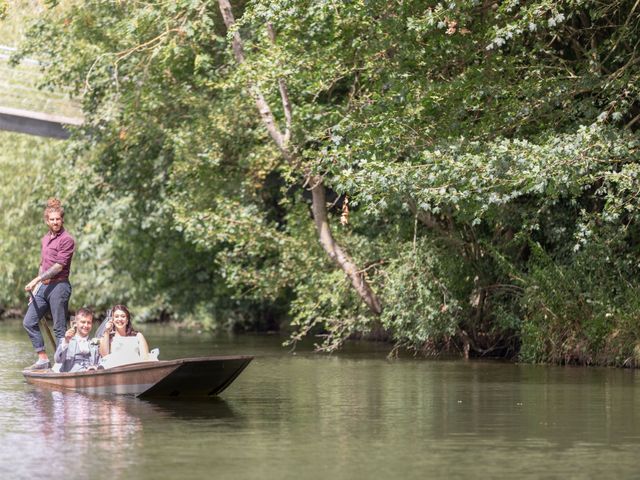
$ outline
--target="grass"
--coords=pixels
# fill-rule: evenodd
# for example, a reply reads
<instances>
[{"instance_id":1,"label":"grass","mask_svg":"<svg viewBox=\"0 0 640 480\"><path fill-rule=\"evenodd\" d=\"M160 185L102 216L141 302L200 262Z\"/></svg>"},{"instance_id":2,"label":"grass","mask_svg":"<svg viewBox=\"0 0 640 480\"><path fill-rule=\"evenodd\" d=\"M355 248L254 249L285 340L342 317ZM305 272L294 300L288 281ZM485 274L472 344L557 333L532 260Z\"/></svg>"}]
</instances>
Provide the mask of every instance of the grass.
<instances>
[{"instance_id":1,"label":"grass","mask_svg":"<svg viewBox=\"0 0 640 480\"><path fill-rule=\"evenodd\" d=\"M38 88L43 75L36 59L30 59L15 67L10 65L8 60L14 49L18 47L24 36L30 22L44 7L42 1L36 0L12 0L7 3L7 15L0 23L0 107L6 107L22 109L70 117L81 117L81 112L78 103L69 97L65 92L45 90Z\"/></svg>"},{"instance_id":2,"label":"grass","mask_svg":"<svg viewBox=\"0 0 640 480\"><path fill-rule=\"evenodd\" d=\"M17 47L23 38L25 34L31 19L44 10L44 2L40 0L4 0L6 7L6 17L0 23L0 44L12 47ZM0 0L0 5L4 1Z\"/></svg>"}]
</instances>

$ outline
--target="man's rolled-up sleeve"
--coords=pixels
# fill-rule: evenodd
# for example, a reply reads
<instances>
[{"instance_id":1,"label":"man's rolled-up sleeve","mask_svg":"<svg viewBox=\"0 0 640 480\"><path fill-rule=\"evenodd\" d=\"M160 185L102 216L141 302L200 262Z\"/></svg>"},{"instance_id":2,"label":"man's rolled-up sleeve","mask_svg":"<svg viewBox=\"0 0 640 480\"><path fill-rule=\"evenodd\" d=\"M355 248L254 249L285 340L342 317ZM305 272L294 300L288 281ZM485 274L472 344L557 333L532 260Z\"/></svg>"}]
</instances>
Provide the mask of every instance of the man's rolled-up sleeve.
<instances>
[{"instance_id":1,"label":"man's rolled-up sleeve","mask_svg":"<svg viewBox=\"0 0 640 480\"><path fill-rule=\"evenodd\" d=\"M60 244L59 248L52 260L57 263L63 266L67 266L69 265L75 249L75 242L72 237L67 237L62 240Z\"/></svg>"}]
</instances>

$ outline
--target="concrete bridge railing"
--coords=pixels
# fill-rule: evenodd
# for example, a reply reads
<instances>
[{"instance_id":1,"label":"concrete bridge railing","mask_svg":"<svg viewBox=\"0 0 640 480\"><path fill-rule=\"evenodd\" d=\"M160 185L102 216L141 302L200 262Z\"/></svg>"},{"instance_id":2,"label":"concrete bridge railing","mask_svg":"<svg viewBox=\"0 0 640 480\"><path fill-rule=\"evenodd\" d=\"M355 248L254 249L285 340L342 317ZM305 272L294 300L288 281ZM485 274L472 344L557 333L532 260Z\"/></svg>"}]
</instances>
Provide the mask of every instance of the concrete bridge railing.
<instances>
[{"instance_id":1,"label":"concrete bridge railing","mask_svg":"<svg viewBox=\"0 0 640 480\"><path fill-rule=\"evenodd\" d=\"M0 130L61 139L67 139L70 134L68 127L81 125L83 121L81 118L73 118L17 108L6 107L0 106ZM34 105L37 110L39 103L47 104L51 98L41 98L43 93L36 88L34 80L40 73L35 68L43 66L40 61L28 58L20 58L20 64L10 69L6 68L11 57L18 50L14 47L0 44L0 56L0 63L3 68L3 76L0 86L7 98L0 97L1 101L13 104L15 90L19 93L28 100L32 97L36 100L26 103ZM69 107L63 110L70 111ZM44 100L42 103L37 100Z\"/></svg>"},{"instance_id":2,"label":"concrete bridge railing","mask_svg":"<svg viewBox=\"0 0 640 480\"><path fill-rule=\"evenodd\" d=\"M84 120L77 118L72 118L12 108L0 107L0 130L3 130L39 136L63 139L67 139L70 135L68 127L81 125Z\"/></svg>"}]
</instances>

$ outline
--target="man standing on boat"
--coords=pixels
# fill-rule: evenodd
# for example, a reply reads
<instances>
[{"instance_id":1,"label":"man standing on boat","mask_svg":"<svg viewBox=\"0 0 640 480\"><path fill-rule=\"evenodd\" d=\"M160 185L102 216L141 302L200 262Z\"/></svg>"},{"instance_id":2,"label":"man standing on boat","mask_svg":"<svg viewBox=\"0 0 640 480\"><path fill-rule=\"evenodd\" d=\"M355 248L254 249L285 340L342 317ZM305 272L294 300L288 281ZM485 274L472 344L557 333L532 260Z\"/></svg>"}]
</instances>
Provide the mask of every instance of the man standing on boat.
<instances>
[{"instance_id":1,"label":"man standing on boat","mask_svg":"<svg viewBox=\"0 0 640 480\"><path fill-rule=\"evenodd\" d=\"M64 337L68 315L68 305L72 290L69 278L71 262L75 247L75 242L72 236L63 228L64 218L64 210L59 199L49 199L44 212L44 220L50 231L41 239L41 256L39 270L39 274L25 286L25 290L31 292L31 300L23 324L38 356L37 361L27 369L48 369L51 365L45 349L43 337L39 327L39 321L49 310L53 318L55 338L58 342Z\"/></svg>"}]
</instances>

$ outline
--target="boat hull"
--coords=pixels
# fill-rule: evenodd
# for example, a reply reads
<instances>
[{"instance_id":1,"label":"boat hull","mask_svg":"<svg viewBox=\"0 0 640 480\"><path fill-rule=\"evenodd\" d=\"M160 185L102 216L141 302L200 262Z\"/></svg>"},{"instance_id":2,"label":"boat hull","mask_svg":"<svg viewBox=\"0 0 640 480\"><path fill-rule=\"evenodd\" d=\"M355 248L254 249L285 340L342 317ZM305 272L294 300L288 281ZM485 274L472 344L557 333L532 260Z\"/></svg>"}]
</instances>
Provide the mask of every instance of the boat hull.
<instances>
[{"instance_id":1,"label":"boat hull","mask_svg":"<svg viewBox=\"0 0 640 480\"><path fill-rule=\"evenodd\" d=\"M217 395L229 386L252 360L253 356L214 356L130 364L109 369L71 373L57 373L49 371L24 371L23 374L28 382L36 385L77 391L92 394L125 394L143 397L208 397Z\"/></svg>"}]
</instances>

